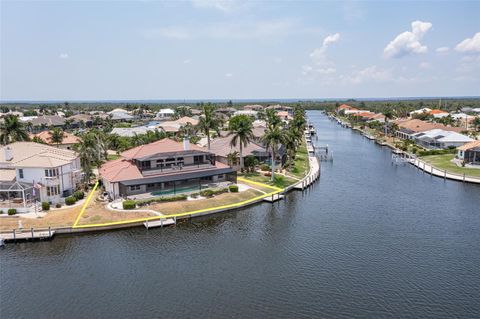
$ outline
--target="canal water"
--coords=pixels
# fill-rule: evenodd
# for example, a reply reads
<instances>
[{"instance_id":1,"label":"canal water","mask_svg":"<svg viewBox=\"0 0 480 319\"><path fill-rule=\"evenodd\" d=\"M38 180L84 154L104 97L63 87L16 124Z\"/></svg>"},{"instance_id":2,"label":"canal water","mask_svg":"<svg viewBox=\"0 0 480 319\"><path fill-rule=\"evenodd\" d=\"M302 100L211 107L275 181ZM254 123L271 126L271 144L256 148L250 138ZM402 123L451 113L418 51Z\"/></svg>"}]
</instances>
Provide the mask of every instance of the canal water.
<instances>
[{"instance_id":1,"label":"canal water","mask_svg":"<svg viewBox=\"0 0 480 319\"><path fill-rule=\"evenodd\" d=\"M0 318L155 318L392 318L480 318L480 187L432 177L408 165L392 165L390 151L349 130L340 127L318 112L309 112L309 117L315 124L319 133L318 144L329 145L334 157L334 163L322 163L320 181L307 191L290 193L284 201L272 205L267 203L227 213L186 222L173 228L145 230L141 228L76 236L57 236L53 241L10 245L0 251Z\"/></svg>"}]
</instances>

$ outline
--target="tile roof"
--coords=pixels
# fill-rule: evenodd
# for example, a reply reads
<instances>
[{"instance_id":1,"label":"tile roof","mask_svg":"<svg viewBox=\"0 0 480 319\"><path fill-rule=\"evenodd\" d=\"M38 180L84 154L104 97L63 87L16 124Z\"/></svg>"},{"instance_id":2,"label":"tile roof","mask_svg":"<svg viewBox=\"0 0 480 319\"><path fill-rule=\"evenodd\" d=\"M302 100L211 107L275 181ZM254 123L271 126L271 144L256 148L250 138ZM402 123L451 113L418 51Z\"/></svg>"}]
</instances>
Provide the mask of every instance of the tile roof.
<instances>
[{"instance_id":1,"label":"tile roof","mask_svg":"<svg viewBox=\"0 0 480 319\"><path fill-rule=\"evenodd\" d=\"M235 151L240 152L240 146L238 142L235 148L230 145L232 138L230 135L229 137L223 137L217 138L211 141L211 152L219 156L226 157L230 153ZM263 153L268 152L263 147L252 142L249 142L246 147L243 147L243 156L252 155L255 153Z\"/></svg>"},{"instance_id":2,"label":"tile roof","mask_svg":"<svg viewBox=\"0 0 480 319\"><path fill-rule=\"evenodd\" d=\"M57 148L49 145L31 142L17 142L4 146L0 150L0 166L17 167L30 167L35 168L54 167L69 164L79 156L74 151ZM5 159L6 147L9 147L13 156L12 160L8 161Z\"/></svg>"},{"instance_id":3,"label":"tile roof","mask_svg":"<svg viewBox=\"0 0 480 319\"><path fill-rule=\"evenodd\" d=\"M120 154L126 159L138 159L147 157L152 156L156 154L163 153L178 152L185 151L184 147L182 142L178 142L168 138L164 138L155 142L139 146L128 150ZM206 150L194 144L190 143L189 150L194 150L199 151L206 152Z\"/></svg>"},{"instance_id":4,"label":"tile roof","mask_svg":"<svg viewBox=\"0 0 480 319\"><path fill-rule=\"evenodd\" d=\"M74 135L64 131L62 143L59 145L74 144L78 143L82 140L80 138ZM52 143L51 138L51 131L43 131L41 132L36 134L32 134L31 137L37 137L47 144L51 144L55 145L55 143Z\"/></svg>"},{"instance_id":5,"label":"tile roof","mask_svg":"<svg viewBox=\"0 0 480 319\"><path fill-rule=\"evenodd\" d=\"M406 129L415 132L419 132L431 130L436 129L442 129L448 131L460 132L464 130L463 128L457 127L451 127L438 123L433 123L424 121L417 119L411 119L407 120L398 120L394 122L401 128Z\"/></svg>"},{"instance_id":6,"label":"tile roof","mask_svg":"<svg viewBox=\"0 0 480 319\"><path fill-rule=\"evenodd\" d=\"M468 143L461 146L456 149L461 150L465 151L474 148L480 148L480 140L475 140L473 141Z\"/></svg>"}]
</instances>

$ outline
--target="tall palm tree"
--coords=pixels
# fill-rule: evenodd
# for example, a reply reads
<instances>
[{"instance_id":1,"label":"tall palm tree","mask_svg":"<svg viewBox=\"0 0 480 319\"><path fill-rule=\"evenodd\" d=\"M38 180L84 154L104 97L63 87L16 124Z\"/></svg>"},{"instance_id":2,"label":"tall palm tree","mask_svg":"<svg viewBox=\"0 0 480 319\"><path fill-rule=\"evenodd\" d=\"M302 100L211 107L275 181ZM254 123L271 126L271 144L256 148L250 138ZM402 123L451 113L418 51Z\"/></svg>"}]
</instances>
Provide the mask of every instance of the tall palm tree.
<instances>
[{"instance_id":1,"label":"tall palm tree","mask_svg":"<svg viewBox=\"0 0 480 319\"><path fill-rule=\"evenodd\" d=\"M208 103L203 105L203 114L199 121L198 126L199 130L205 134L207 138L208 151L210 151L210 132L211 130L215 131L220 136L220 129L222 125L222 121L215 113L215 107L212 103Z\"/></svg>"},{"instance_id":2,"label":"tall palm tree","mask_svg":"<svg viewBox=\"0 0 480 319\"><path fill-rule=\"evenodd\" d=\"M50 134L50 138L51 142L56 144L58 148L61 143L62 143L65 136L65 133L59 128L55 128L48 134Z\"/></svg>"},{"instance_id":3,"label":"tall palm tree","mask_svg":"<svg viewBox=\"0 0 480 319\"><path fill-rule=\"evenodd\" d=\"M267 109L265 112L265 120L268 126L276 126L280 124L281 122L281 120L277 113L274 109Z\"/></svg>"},{"instance_id":4,"label":"tall palm tree","mask_svg":"<svg viewBox=\"0 0 480 319\"><path fill-rule=\"evenodd\" d=\"M232 136L231 143L230 141L231 146L236 147L237 144L239 144L240 167L243 172L244 166L243 147L246 147L250 141L254 138L253 133L253 125L252 121L250 117L246 115L236 115L231 118L229 122L229 136Z\"/></svg>"},{"instance_id":5,"label":"tall palm tree","mask_svg":"<svg viewBox=\"0 0 480 319\"><path fill-rule=\"evenodd\" d=\"M85 175L85 182L89 182L93 173L93 167L101 164L106 159L107 153L107 146L105 142L104 135L100 132L96 130L93 130L83 135L81 141L74 146L76 151L80 154L80 163L83 171Z\"/></svg>"},{"instance_id":6,"label":"tall palm tree","mask_svg":"<svg viewBox=\"0 0 480 319\"><path fill-rule=\"evenodd\" d=\"M25 125L19 120L17 116L16 116L10 114L4 117L4 122L0 126L0 144L4 145L18 141L29 141L29 136L25 128Z\"/></svg>"},{"instance_id":7,"label":"tall palm tree","mask_svg":"<svg viewBox=\"0 0 480 319\"><path fill-rule=\"evenodd\" d=\"M265 132L265 134L262 138L262 140L267 149L269 149L271 154L271 167L272 171L271 178L272 182L274 180L275 166L275 161L279 145L283 143L284 139L283 135L284 135L283 128L279 125L270 125Z\"/></svg>"}]
</instances>

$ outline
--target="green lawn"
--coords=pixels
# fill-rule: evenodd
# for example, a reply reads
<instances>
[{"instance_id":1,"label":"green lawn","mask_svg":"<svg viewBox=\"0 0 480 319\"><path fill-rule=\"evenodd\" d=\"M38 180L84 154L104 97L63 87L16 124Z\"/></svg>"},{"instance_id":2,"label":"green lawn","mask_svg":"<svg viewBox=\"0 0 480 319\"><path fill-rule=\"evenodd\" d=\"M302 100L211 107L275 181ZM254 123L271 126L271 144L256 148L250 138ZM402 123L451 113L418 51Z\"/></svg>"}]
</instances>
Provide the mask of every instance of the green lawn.
<instances>
[{"instance_id":1,"label":"green lawn","mask_svg":"<svg viewBox=\"0 0 480 319\"><path fill-rule=\"evenodd\" d=\"M420 157L420 159L424 160L431 164L436 168L442 170L447 170L447 171L455 174L459 174L463 175L464 173L468 176L480 177L480 169L465 168L456 166L455 164L451 162L455 155L453 154L445 154L443 155L433 155Z\"/></svg>"},{"instance_id":2,"label":"green lawn","mask_svg":"<svg viewBox=\"0 0 480 319\"><path fill-rule=\"evenodd\" d=\"M275 174L275 178L273 182L271 181L269 176L265 176L256 172L254 173L245 173L237 175L246 179L257 182L263 183L269 185L275 186L279 188L284 188L291 185L299 181L280 175Z\"/></svg>"},{"instance_id":3,"label":"green lawn","mask_svg":"<svg viewBox=\"0 0 480 319\"><path fill-rule=\"evenodd\" d=\"M296 158L295 156L294 166L290 169L288 171L290 174L298 178L301 178L305 176L309 168L309 164L308 155L306 144L307 143L303 142L297 151Z\"/></svg>"},{"instance_id":4,"label":"green lawn","mask_svg":"<svg viewBox=\"0 0 480 319\"><path fill-rule=\"evenodd\" d=\"M110 154L107 156L107 160L109 161L111 160L115 160L121 157L119 156L121 155L114 154Z\"/></svg>"}]
</instances>

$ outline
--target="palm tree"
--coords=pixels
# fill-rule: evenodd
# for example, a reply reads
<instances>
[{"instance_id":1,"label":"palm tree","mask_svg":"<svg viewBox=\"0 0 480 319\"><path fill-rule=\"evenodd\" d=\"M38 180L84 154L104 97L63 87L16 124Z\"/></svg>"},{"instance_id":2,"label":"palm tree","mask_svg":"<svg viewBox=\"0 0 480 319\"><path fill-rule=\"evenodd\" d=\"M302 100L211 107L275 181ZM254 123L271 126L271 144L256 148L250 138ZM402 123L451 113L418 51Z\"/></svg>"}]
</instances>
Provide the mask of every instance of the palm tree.
<instances>
[{"instance_id":1,"label":"palm tree","mask_svg":"<svg viewBox=\"0 0 480 319\"><path fill-rule=\"evenodd\" d=\"M253 133L253 125L252 121L250 117L246 115L236 115L231 118L229 122L229 137L231 134L232 138L230 144L232 147L236 147L237 143L239 143L240 167L243 172L244 165L243 152L243 147L246 147L250 141L254 138Z\"/></svg>"},{"instance_id":2,"label":"palm tree","mask_svg":"<svg viewBox=\"0 0 480 319\"><path fill-rule=\"evenodd\" d=\"M275 165L276 153L279 147L279 145L283 143L284 139L283 135L284 135L283 131L280 125L270 125L265 132L265 134L262 138L262 140L267 149L269 149L271 154L271 167L272 171L271 178L272 182L274 179Z\"/></svg>"},{"instance_id":3,"label":"palm tree","mask_svg":"<svg viewBox=\"0 0 480 319\"><path fill-rule=\"evenodd\" d=\"M25 125L19 120L17 116L16 116L10 114L4 117L4 122L0 126L0 143L3 145L19 141L29 141L29 136L25 128Z\"/></svg>"},{"instance_id":4,"label":"palm tree","mask_svg":"<svg viewBox=\"0 0 480 319\"><path fill-rule=\"evenodd\" d=\"M107 146L105 142L104 135L100 132L96 130L93 130L83 135L81 141L74 146L76 151L80 154L80 163L83 171L85 175L85 182L89 182L93 173L92 168L99 165L107 158Z\"/></svg>"},{"instance_id":5,"label":"palm tree","mask_svg":"<svg viewBox=\"0 0 480 319\"><path fill-rule=\"evenodd\" d=\"M286 167L288 167L292 165L294 161L297 150L301 142L301 138L300 140L297 133L295 127L290 127L286 132L283 137L283 141L282 141L287 153L288 159Z\"/></svg>"},{"instance_id":6,"label":"palm tree","mask_svg":"<svg viewBox=\"0 0 480 319\"><path fill-rule=\"evenodd\" d=\"M280 124L281 122L281 120L277 113L274 109L267 109L265 112L265 121L266 121L268 126L276 126Z\"/></svg>"},{"instance_id":7,"label":"palm tree","mask_svg":"<svg viewBox=\"0 0 480 319\"><path fill-rule=\"evenodd\" d=\"M198 126L199 130L205 134L207 138L208 151L210 151L210 131L213 130L220 136L220 129L222 125L222 121L215 113L215 107L212 103L208 103L203 106L203 116L200 118Z\"/></svg>"},{"instance_id":8,"label":"palm tree","mask_svg":"<svg viewBox=\"0 0 480 319\"><path fill-rule=\"evenodd\" d=\"M63 131L59 128L55 128L48 134L50 134L50 138L52 143L55 143L59 148L59 146L63 141L65 135Z\"/></svg>"},{"instance_id":9,"label":"palm tree","mask_svg":"<svg viewBox=\"0 0 480 319\"><path fill-rule=\"evenodd\" d=\"M237 164L237 161L239 154L237 151L233 151L227 154L227 161L230 166L233 166Z\"/></svg>"}]
</instances>

